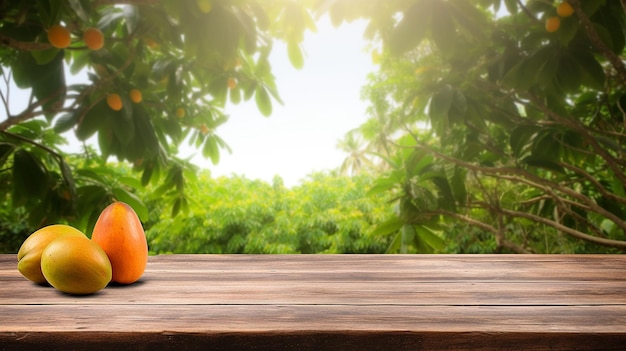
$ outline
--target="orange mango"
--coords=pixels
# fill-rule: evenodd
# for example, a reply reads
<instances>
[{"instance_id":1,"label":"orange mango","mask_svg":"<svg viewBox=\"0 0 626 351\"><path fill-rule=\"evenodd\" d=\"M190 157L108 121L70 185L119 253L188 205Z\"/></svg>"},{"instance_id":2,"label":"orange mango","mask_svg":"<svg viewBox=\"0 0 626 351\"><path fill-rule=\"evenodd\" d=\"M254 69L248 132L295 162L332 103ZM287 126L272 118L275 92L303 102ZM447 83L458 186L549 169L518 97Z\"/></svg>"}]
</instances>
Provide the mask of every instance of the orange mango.
<instances>
[{"instance_id":1,"label":"orange mango","mask_svg":"<svg viewBox=\"0 0 626 351\"><path fill-rule=\"evenodd\" d=\"M148 258L148 249L146 237L141 223L136 213L131 206L123 202L114 202L102 211L95 225L92 235L92 240L100 246L106 253L111 263L112 269L112 281L122 284L130 284L138 280L144 273Z\"/></svg>"}]
</instances>

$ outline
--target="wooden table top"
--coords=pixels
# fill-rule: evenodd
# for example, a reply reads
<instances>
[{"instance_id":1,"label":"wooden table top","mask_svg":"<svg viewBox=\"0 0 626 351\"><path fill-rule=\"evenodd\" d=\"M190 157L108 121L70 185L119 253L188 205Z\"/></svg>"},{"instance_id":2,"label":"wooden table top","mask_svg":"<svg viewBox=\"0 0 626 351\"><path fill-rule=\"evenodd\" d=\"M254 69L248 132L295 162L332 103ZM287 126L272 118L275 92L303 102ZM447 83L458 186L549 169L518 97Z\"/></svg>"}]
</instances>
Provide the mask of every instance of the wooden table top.
<instances>
[{"instance_id":1,"label":"wooden table top","mask_svg":"<svg viewBox=\"0 0 626 351\"><path fill-rule=\"evenodd\" d=\"M169 349L236 350L377 350L466 349L489 350L508 349L523 350L626 350L626 256L622 255L169 255L151 256L145 273L139 282L126 286L110 286L91 296L74 296L61 293L52 288L32 284L18 273L15 255L0 255L0 350L25 349L156 350Z\"/></svg>"}]
</instances>

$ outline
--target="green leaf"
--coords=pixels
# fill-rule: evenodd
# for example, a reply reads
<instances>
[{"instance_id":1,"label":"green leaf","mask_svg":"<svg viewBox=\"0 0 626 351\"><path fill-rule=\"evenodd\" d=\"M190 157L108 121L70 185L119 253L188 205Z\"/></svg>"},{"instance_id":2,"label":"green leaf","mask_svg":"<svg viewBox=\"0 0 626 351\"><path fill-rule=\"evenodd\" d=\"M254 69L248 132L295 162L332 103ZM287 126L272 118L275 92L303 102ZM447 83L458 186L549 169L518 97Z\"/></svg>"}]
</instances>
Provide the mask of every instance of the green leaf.
<instances>
[{"instance_id":1,"label":"green leaf","mask_svg":"<svg viewBox=\"0 0 626 351\"><path fill-rule=\"evenodd\" d=\"M442 238L429 228L425 226L414 226L417 233L417 238L425 243L433 249L438 250L443 250L445 247L445 242Z\"/></svg>"},{"instance_id":2,"label":"green leaf","mask_svg":"<svg viewBox=\"0 0 626 351\"><path fill-rule=\"evenodd\" d=\"M128 146L136 138L135 131L135 123L133 119L133 104L126 95L121 95L122 103L122 109L119 111L111 111L110 116L113 120L113 123L109 124L111 130L119 142L124 146Z\"/></svg>"},{"instance_id":3,"label":"green leaf","mask_svg":"<svg viewBox=\"0 0 626 351\"><path fill-rule=\"evenodd\" d=\"M72 176L72 171L70 167L67 162L61 158L59 161L59 165L63 179L69 190L72 197L76 197L76 186L73 175Z\"/></svg>"},{"instance_id":4,"label":"green leaf","mask_svg":"<svg viewBox=\"0 0 626 351\"><path fill-rule=\"evenodd\" d=\"M563 90L568 91L577 91L581 83L581 77L585 74L582 70L581 65L576 61L578 60L571 54L562 59L559 63L559 69L557 74L557 78L559 83Z\"/></svg>"},{"instance_id":5,"label":"green leaf","mask_svg":"<svg viewBox=\"0 0 626 351\"><path fill-rule=\"evenodd\" d=\"M143 171L141 179L141 184L142 186L146 186L149 183L152 178L153 173L154 171L154 167L152 163L151 163L147 165L146 165Z\"/></svg>"},{"instance_id":6,"label":"green leaf","mask_svg":"<svg viewBox=\"0 0 626 351\"><path fill-rule=\"evenodd\" d=\"M600 63L595 59L591 53L587 52L579 52L575 54L575 59L580 66L583 72L582 79L582 83L592 88L600 91L604 91L605 82L606 78L604 70Z\"/></svg>"},{"instance_id":7,"label":"green leaf","mask_svg":"<svg viewBox=\"0 0 626 351\"><path fill-rule=\"evenodd\" d=\"M35 199L43 197L48 188L48 172L40 160L31 153L21 148L14 153L13 164L13 199L16 204L23 204L29 199Z\"/></svg>"},{"instance_id":8,"label":"green leaf","mask_svg":"<svg viewBox=\"0 0 626 351\"><path fill-rule=\"evenodd\" d=\"M86 140L94 134L104 125L107 118L110 118L113 111L107 107L105 100L103 99L89 110L85 111L81 109L77 110L78 120L76 131L76 135L79 140Z\"/></svg>"},{"instance_id":9,"label":"green leaf","mask_svg":"<svg viewBox=\"0 0 626 351\"><path fill-rule=\"evenodd\" d=\"M416 235L415 226L406 224L402 226L400 231L401 241L400 249L400 253L404 254L408 253L408 247L410 243L416 242ZM420 252L424 252L426 250L420 250L419 243L417 247Z\"/></svg>"},{"instance_id":10,"label":"green leaf","mask_svg":"<svg viewBox=\"0 0 626 351\"><path fill-rule=\"evenodd\" d=\"M300 45L296 42L291 41L287 43L288 56L291 63L296 69L302 69L304 65L304 58L300 46Z\"/></svg>"},{"instance_id":11,"label":"green leaf","mask_svg":"<svg viewBox=\"0 0 626 351\"><path fill-rule=\"evenodd\" d=\"M456 204L454 194L450 184L450 180L455 176L453 174L450 179L441 176L437 177L433 177L432 181L437 188L437 204L436 206L446 210L452 211L456 211ZM425 209L434 209L435 206L431 205ZM423 192L425 194L429 193ZM450 168L454 168L453 166Z\"/></svg>"},{"instance_id":12,"label":"green leaf","mask_svg":"<svg viewBox=\"0 0 626 351\"><path fill-rule=\"evenodd\" d=\"M547 159L541 157L533 156L529 156L525 158L524 157L523 162L531 166L553 171L560 173L565 173L563 167L553 160Z\"/></svg>"},{"instance_id":13,"label":"green leaf","mask_svg":"<svg viewBox=\"0 0 626 351\"><path fill-rule=\"evenodd\" d=\"M242 98L241 89L237 88L231 89L229 89L230 100L232 104L236 105L240 103Z\"/></svg>"},{"instance_id":14,"label":"green leaf","mask_svg":"<svg viewBox=\"0 0 626 351\"><path fill-rule=\"evenodd\" d=\"M120 183L125 185L133 189L140 189L142 186L141 182L136 178L127 176L123 176L117 179Z\"/></svg>"},{"instance_id":15,"label":"green leaf","mask_svg":"<svg viewBox=\"0 0 626 351\"><path fill-rule=\"evenodd\" d=\"M388 254L400 252L399 251L402 245L402 235L399 234L395 236L387 249L385 253Z\"/></svg>"},{"instance_id":16,"label":"green leaf","mask_svg":"<svg viewBox=\"0 0 626 351\"><path fill-rule=\"evenodd\" d=\"M90 2L91 1L72 0L68 0L68 2L69 6L73 9L77 16L84 22L89 22L90 18L89 17L89 13L91 9ZM53 3L57 1L54 1L50 3Z\"/></svg>"},{"instance_id":17,"label":"green leaf","mask_svg":"<svg viewBox=\"0 0 626 351\"><path fill-rule=\"evenodd\" d=\"M81 177L87 178L89 183L93 184L94 183L100 184L100 186L104 186L106 182L102 176L96 172L90 169L78 169L76 172L77 175Z\"/></svg>"},{"instance_id":18,"label":"green leaf","mask_svg":"<svg viewBox=\"0 0 626 351\"><path fill-rule=\"evenodd\" d=\"M517 14L518 10L518 4L517 0L504 0L504 2L508 12L514 15L515 14Z\"/></svg>"},{"instance_id":19,"label":"green leaf","mask_svg":"<svg viewBox=\"0 0 626 351\"><path fill-rule=\"evenodd\" d=\"M182 203L182 198L178 197L174 199L174 201L171 212L171 217L173 217L177 216L181 209Z\"/></svg>"},{"instance_id":20,"label":"green leaf","mask_svg":"<svg viewBox=\"0 0 626 351\"><path fill-rule=\"evenodd\" d=\"M137 6L131 6L124 6L123 10L123 14L128 32L132 34L135 32L138 26L141 19L139 10Z\"/></svg>"},{"instance_id":21,"label":"green leaf","mask_svg":"<svg viewBox=\"0 0 626 351\"><path fill-rule=\"evenodd\" d=\"M45 65L51 62L59 53L59 49L53 48L52 49L32 51L31 53L37 64L41 65Z\"/></svg>"},{"instance_id":22,"label":"green leaf","mask_svg":"<svg viewBox=\"0 0 626 351\"><path fill-rule=\"evenodd\" d=\"M37 8L39 16L40 16L43 24L47 27L52 25L58 23L66 4L64 1L44 1L40 0L35 3L39 6Z\"/></svg>"},{"instance_id":23,"label":"green leaf","mask_svg":"<svg viewBox=\"0 0 626 351\"><path fill-rule=\"evenodd\" d=\"M456 29L467 38L477 40L488 40L484 33L486 29L490 27L484 12L477 7L474 1L454 1L452 2L442 2L447 5L445 10L449 10L457 24Z\"/></svg>"},{"instance_id":24,"label":"green leaf","mask_svg":"<svg viewBox=\"0 0 626 351\"><path fill-rule=\"evenodd\" d=\"M370 234L372 236L385 236L393 233L398 231L405 224L399 217L393 217L378 225Z\"/></svg>"},{"instance_id":25,"label":"green leaf","mask_svg":"<svg viewBox=\"0 0 626 351\"><path fill-rule=\"evenodd\" d=\"M504 84L521 90L527 90L534 86L537 83L540 70L539 68L545 65L545 63L555 55L555 52L553 48L549 46L543 46L531 55L529 57L523 58L505 74L503 80Z\"/></svg>"},{"instance_id":26,"label":"green leaf","mask_svg":"<svg viewBox=\"0 0 626 351\"><path fill-rule=\"evenodd\" d=\"M552 84L557 73L560 65L561 57L558 51L555 51L554 54L547 58L547 60L538 67L538 75L537 73L538 82L544 88L549 86Z\"/></svg>"},{"instance_id":27,"label":"green leaf","mask_svg":"<svg viewBox=\"0 0 626 351\"><path fill-rule=\"evenodd\" d=\"M147 112L142 106L135 104L133 111L133 119L135 126L135 137L141 140L143 148L142 152L143 152L146 158L152 158L158 155L160 147L155 128Z\"/></svg>"},{"instance_id":28,"label":"green leaf","mask_svg":"<svg viewBox=\"0 0 626 351\"><path fill-rule=\"evenodd\" d=\"M453 90L451 86L446 84L437 92L432 96L429 103L428 112L429 116L433 121L437 122L441 122L445 123L448 119L448 113L452 105L453 99Z\"/></svg>"},{"instance_id":29,"label":"green leaf","mask_svg":"<svg viewBox=\"0 0 626 351\"><path fill-rule=\"evenodd\" d=\"M102 131L98 133L98 146L99 146L102 158L105 160L114 153L114 146L113 133L108 130L106 131Z\"/></svg>"},{"instance_id":30,"label":"green leaf","mask_svg":"<svg viewBox=\"0 0 626 351\"><path fill-rule=\"evenodd\" d=\"M270 116L272 112L272 104L269 95L267 91L263 86L259 85L256 90L255 96L255 100L258 108L262 115L266 117Z\"/></svg>"},{"instance_id":31,"label":"green leaf","mask_svg":"<svg viewBox=\"0 0 626 351\"><path fill-rule=\"evenodd\" d=\"M467 195L466 180L467 170L457 166L455 169L454 175L449 181L450 186L453 192L455 200L462 205L466 204L467 199Z\"/></svg>"},{"instance_id":32,"label":"green leaf","mask_svg":"<svg viewBox=\"0 0 626 351\"><path fill-rule=\"evenodd\" d=\"M434 156L431 154L426 154L423 150L419 149L415 149L409 156L405 162L406 166L407 175L410 177L423 173L431 167L434 163Z\"/></svg>"},{"instance_id":33,"label":"green leaf","mask_svg":"<svg viewBox=\"0 0 626 351\"><path fill-rule=\"evenodd\" d=\"M523 125L514 129L510 134L510 143L511 149L515 157L521 158L529 155L531 151L532 140L539 130L539 128L535 126L527 126Z\"/></svg>"},{"instance_id":34,"label":"green leaf","mask_svg":"<svg viewBox=\"0 0 626 351\"><path fill-rule=\"evenodd\" d=\"M344 20L346 9L345 11L345 6L344 2L340 1L333 1L328 13L332 23L334 27L339 27L343 21Z\"/></svg>"},{"instance_id":35,"label":"green leaf","mask_svg":"<svg viewBox=\"0 0 626 351\"><path fill-rule=\"evenodd\" d=\"M6 162L8 158L12 153L15 149L15 145L8 143L0 143L0 166L1 166Z\"/></svg>"},{"instance_id":36,"label":"green leaf","mask_svg":"<svg viewBox=\"0 0 626 351\"><path fill-rule=\"evenodd\" d=\"M205 141L203 149L203 156L205 157L209 157L214 165L218 164L220 159L219 150L216 140L211 136L213 135L208 135Z\"/></svg>"},{"instance_id":37,"label":"green leaf","mask_svg":"<svg viewBox=\"0 0 626 351\"><path fill-rule=\"evenodd\" d=\"M386 177L378 177L375 181L372 187L367 191L366 195L371 196L379 194L390 190L402 184L402 180L404 179L404 172L401 170L396 170Z\"/></svg>"},{"instance_id":38,"label":"green leaf","mask_svg":"<svg viewBox=\"0 0 626 351\"><path fill-rule=\"evenodd\" d=\"M608 48L613 49L614 45L613 43L613 39L610 32L609 31L606 27L602 25L597 23L593 23L593 26L600 39L601 39Z\"/></svg>"},{"instance_id":39,"label":"green leaf","mask_svg":"<svg viewBox=\"0 0 626 351\"><path fill-rule=\"evenodd\" d=\"M617 177L615 173L611 170L609 170L610 182L610 186L611 192L621 197L626 197L626 193L625 191L624 184L619 177Z\"/></svg>"},{"instance_id":40,"label":"green leaf","mask_svg":"<svg viewBox=\"0 0 626 351\"><path fill-rule=\"evenodd\" d=\"M390 52L394 55L399 55L418 46L425 37L431 27L432 9L436 1L429 0L427 1L421 1L416 3L406 10L403 15L401 20L396 27L392 30L390 38L388 42Z\"/></svg>"},{"instance_id":41,"label":"green leaf","mask_svg":"<svg viewBox=\"0 0 626 351\"><path fill-rule=\"evenodd\" d=\"M77 120L77 114L75 113L67 113L65 114L64 114L56 120L54 127L53 127L55 132L60 134L65 132L69 130L76 124Z\"/></svg>"},{"instance_id":42,"label":"green leaf","mask_svg":"<svg viewBox=\"0 0 626 351\"><path fill-rule=\"evenodd\" d=\"M34 96L42 103L42 107L47 118L50 119L55 116L55 109L60 108L62 104L65 100L66 88L64 68L64 54L63 50L59 50L51 60L44 64L38 64L29 52L23 51L18 54L18 58L13 64L11 68L14 76L14 80L17 86L24 89L31 88Z\"/></svg>"},{"instance_id":43,"label":"green leaf","mask_svg":"<svg viewBox=\"0 0 626 351\"><path fill-rule=\"evenodd\" d=\"M579 29L579 24L576 16L572 16L569 18L561 19L561 24L556 34L560 42L564 46L568 46L572 40L576 37Z\"/></svg>"},{"instance_id":44,"label":"green leaf","mask_svg":"<svg viewBox=\"0 0 626 351\"><path fill-rule=\"evenodd\" d=\"M431 32L435 43L444 57L449 57L454 54L458 45L456 42L456 31L455 24L452 18L448 3L446 2L436 2L437 6L433 6L433 16L437 20L433 20Z\"/></svg>"}]
</instances>

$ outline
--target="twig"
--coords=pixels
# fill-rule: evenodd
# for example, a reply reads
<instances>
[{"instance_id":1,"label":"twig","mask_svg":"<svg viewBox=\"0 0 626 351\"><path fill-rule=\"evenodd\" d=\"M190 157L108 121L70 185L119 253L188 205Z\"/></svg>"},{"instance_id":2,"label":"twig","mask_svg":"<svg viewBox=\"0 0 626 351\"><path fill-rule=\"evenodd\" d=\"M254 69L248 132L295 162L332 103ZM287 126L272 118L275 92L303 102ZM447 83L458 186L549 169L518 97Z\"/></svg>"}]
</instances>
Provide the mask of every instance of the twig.
<instances>
[{"instance_id":1,"label":"twig","mask_svg":"<svg viewBox=\"0 0 626 351\"><path fill-rule=\"evenodd\" d=\"M7 119L0 123L0 131L3 131L14 125L24 121L40 115L47 112L46 111L34 112L37 108L42 106L47 103L51 100L65 93L65 86L64 86L58 90L47 97L34 103L29 103L29 106L21 113L13 117ZM56 113L63 110L63 108L59 108L54 111Z\"/></svg>"},{"instance_id":2,"label":"twig","mask_svg":"<svg viewBox=\"0 0 626 351\"><path fill-rule=\"evenodd\" d=\"M458 213L445 210L438 210L431 212L434 214L442 215L450 217L462 221L491 233L496 237L499 242L498 245L502 247L508 248L517 253L524 254L534 253L533 252L514 244L503 237L498 238L498 235L500 235L500 230L492 226L480 221L470 217Z\"/></svg>"},{"instance_id":3,"label":"twig","mask_svg":"<svg viewBox=\"0 0 626 351\"><path fill-rule=\"evenodd\" d=\"M6 115L7 119L10 118L9 98L10 90L10 77L7 77L7 75L3 74L3 78L6 88L6 96L0 89L0 96L4 105ZM11 73L11 71L9 71L9 76Z\"/></svg>"},{"instance_id":4,"label":"twig","mask_svg":"<svg viewBox=\"0 0 626 351\"><path fill-rule=\"evenodd\" d=\"M10 37L0 33L0 44L12 48L19 50L26 51L33 51L44 50L49 49L54 47L48 43L36 42L25 42L16 40Z\"/></svg>"},{"instance_id":5,"label":"twig","mask_svg":"<svg viewBox=\"0 0 626 351\"><path fill-rule=\"evenodd\" d=\"M583 176L586 180L595 186L595 187L600 193L602 195L608 199L625 204L626 204L626 199L622 197L618 196L613 193L609 191L601 184L599 180L584 170L580 168L570 164L566 163L559 163L559 165L572 171Z\"/></svg>"}]
</instances>

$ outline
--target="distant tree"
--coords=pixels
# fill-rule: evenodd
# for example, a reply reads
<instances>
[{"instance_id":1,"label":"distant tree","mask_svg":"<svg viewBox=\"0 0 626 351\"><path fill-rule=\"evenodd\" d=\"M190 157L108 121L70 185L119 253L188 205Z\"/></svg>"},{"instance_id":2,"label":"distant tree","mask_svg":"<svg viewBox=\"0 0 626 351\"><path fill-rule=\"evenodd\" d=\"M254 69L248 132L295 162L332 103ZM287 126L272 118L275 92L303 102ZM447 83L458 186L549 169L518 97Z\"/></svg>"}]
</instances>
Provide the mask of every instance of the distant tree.
<instances>
[{"instance_id":1,"label":"distant tree","mask_svg":"<svg viewBox=\"0 0 626 351\"><path fill-rule=\"evenodd\" d=\"M273 184L241 177L211 178L207 170L199 173L200 180L191 196L191 212L172 217L159 209L159 198L147 201L154 209L151 213L151 220L146 223L149 246L153 253L302 253L384 253L389 245L389 237L370 236L372 228L390 214L391 209L385 196L365 196L372 178L365 176L346 177L321 173L313 173L299 185L291 188L282 187L281 180L275 178Z\"/></svg>"},{"instance_id":2,"label":"distant tree","mask_svg":"<svg viewBox=\"0 0 626 351\"><path fill-rule=\"evenodd\" d=\"M337 143L337 148L348 154L342 163L339 169L340 174L345 175L354 175L362 173L373 166L361 137L353 131L346 134L344 138Z\"/></svg>"}]
</instances>

